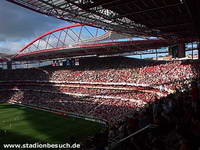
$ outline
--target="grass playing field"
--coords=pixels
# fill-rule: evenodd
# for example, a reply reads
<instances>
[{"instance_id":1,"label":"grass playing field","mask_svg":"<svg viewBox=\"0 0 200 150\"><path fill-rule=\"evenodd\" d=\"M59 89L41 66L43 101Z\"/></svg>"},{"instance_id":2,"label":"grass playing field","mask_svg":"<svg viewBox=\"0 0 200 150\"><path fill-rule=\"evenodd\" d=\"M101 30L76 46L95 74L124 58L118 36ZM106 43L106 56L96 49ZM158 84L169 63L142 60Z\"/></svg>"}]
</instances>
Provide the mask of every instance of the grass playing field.
<instances>
[{"instance_id":1,"label":"grass playing field","mask_svg":"<svg viewBox=\"0 0 200 150\"><path fill-rule=\"evenodd\" d=\"M66 143L71 137L75 137L79 140L83 140L85 137L93 135L99 132L102 128L100 124L80 119L77 119L69 117L65 117L51 113L47 112L24 107L10 104L0 104L0 145L7 143L20 143L18 144L39 142L44 143Z\"/></svg>"}]
</instances>

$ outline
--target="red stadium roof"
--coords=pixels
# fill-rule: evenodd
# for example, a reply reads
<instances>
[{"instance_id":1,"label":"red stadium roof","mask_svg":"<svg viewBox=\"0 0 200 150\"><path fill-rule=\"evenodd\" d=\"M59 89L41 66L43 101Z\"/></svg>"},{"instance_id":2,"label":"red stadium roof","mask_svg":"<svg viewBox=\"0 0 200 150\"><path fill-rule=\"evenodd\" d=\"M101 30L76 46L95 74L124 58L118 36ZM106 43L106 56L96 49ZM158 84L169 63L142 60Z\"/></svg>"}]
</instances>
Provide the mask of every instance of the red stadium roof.
<instances>
[{"instance_id":1,"label":"red stadium roof","mask_svg":"<svg viewBox=\"0 0 200 150\"><path fill-rule=\"evenodd\" d=\"M92 33L87 28L88 26L83 25L79 24L75 24L69 26L56 29L48 32L36 38L21 49L18 54L12 57L12 60L22 61L25 60L39 60L69 57L82 56L93 55L97 56L108 55L114 55L125 54L134 52L139 51L143 51L151 49L158 49L163 47L167 47L179 43L185 43L196 41L197 39L186 38L178 41L162 39L149 39L137 40L130 38L129 40L126 36L125 39L122 35L122 41L118 39L119 40L110 40L114 37L119 37L115 34L112 34L112 32L106 32L102 35L96 34L99 30L96 28L92 29L96 36L92 35ZM88 34L84 32L89 32L91 35L86 37L84 34ZM71 37L74 41L69 42ZM103 41L99 41L100 38Z\"/></svg>"},{"instance_id":2,"label":"red stadium roof","mask_svg":"<svg viewBox=\"0 0 200 150\"><path fill-rule=\"evenodd\" d=\"M150 49L154 49L168 46L174 44L174 41L164 40L140 40L138 41L110 42L103 43L89 44L75 45L71 47L62 47L58 48L46 49L24 53L18 54L13 60L21 61L24 60L37 60L58 58L71 57L78 56L97 55L112 55L117 54L128 53L136 51L142 51Z\"/></svg>"}]
</instances>

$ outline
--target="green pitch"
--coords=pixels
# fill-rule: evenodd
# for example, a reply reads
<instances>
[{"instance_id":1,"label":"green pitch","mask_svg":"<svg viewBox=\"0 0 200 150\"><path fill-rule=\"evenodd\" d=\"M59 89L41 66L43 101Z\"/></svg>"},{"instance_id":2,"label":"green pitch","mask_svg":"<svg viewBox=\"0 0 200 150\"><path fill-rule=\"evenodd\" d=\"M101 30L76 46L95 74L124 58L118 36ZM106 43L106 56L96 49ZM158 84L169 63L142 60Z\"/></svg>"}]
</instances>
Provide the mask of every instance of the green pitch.
<instances>
[{"instance_id":1,"label":"green pitch","mask_svg":"<svg viewBox=\"0 0 200 150\"><path fill-rule=\"evenodd\" d=\"M0 104L0 145L7 143L20 143L18 144L39 142L44 143L65 143L70 141L71 137L75 137L79 141L85 140L85 137L94 135L94 134L99 132L102 128L100 124L80 119L77 119L69 117L65 117L51 113L15 105L7 104Z\"/></svg>"}]
</instances>

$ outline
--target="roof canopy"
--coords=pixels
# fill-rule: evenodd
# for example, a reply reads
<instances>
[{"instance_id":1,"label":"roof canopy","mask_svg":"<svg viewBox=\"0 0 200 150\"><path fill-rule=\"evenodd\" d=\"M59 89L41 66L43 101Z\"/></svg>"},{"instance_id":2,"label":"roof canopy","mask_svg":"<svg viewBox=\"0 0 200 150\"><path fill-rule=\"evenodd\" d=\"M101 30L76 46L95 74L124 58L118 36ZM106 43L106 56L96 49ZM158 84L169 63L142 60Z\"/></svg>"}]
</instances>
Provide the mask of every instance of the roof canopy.
<instances>
[{"instance_id":1,"label":"roof canopy","mask_svg":"<svg viewBox=\"0 0 200 150\"><path fill-rule=\"evenodd\" d=\"M199 8L200 4L200 0L134 0L7 0L32 10L51 16L68 21L76 22L84 24L90 24L102 28L109 30L113 30L119 32L127 33L132 35L147 36L153 36L172 39L171 38L199 37L200 33L200 28L199 30L200 22L200 10Z\"/></svg>"}]
</instances>

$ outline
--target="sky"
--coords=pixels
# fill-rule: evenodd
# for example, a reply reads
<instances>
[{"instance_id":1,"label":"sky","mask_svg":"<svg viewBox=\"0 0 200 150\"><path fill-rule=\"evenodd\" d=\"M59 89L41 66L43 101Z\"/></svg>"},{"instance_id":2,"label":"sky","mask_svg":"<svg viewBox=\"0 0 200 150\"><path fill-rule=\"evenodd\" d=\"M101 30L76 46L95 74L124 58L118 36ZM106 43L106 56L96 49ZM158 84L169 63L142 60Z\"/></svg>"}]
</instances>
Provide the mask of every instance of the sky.
<instances>
[{"instance_id":1,"label":"sky","mask_svg":"<svg viewBox=\"0 0 200 150\"><path fill-rule=\"evenodd\" d=\"M51 17L37 13L6 1L7 0L0 0L0 49L0 53L15 53L18 51L29 42L33 40L33 39L46 32L63 26L68 26L70 23Z\"/></svg>"}]
</instances>

